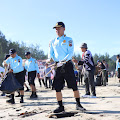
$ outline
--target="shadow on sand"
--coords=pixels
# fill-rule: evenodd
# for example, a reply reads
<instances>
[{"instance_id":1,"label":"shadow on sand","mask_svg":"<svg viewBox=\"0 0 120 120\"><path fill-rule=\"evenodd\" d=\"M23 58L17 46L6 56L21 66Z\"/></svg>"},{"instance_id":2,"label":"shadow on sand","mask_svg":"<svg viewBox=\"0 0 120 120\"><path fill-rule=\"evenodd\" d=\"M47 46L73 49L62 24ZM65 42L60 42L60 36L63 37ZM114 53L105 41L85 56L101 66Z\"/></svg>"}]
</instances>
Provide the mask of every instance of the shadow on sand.
<instances>
[{"instance_id":1,"label":"shadow on sand","mask_svg":"<svg viewBox=\"0 0 120 120\"><path fill-rule=\"evenodd\" d=\"M108 110L95 110L91 111L87 111L84 113L89 114L120 114L120 111L116 111Z\"/></svg>"}]
</instances>

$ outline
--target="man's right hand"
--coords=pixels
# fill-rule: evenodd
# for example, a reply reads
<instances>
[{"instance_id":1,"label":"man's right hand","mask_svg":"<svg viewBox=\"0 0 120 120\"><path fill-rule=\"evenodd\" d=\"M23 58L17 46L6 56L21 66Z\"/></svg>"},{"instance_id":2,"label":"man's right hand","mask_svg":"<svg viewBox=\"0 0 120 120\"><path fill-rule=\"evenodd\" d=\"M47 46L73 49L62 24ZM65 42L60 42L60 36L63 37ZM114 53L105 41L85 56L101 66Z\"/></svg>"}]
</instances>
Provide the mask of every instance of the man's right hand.
<instances>
[{"instance_id":1,"label":"man's right hand","mask_svg":"<svg viewBox=\"0 0 120 120\"><path fill-rule=\"evenodd\" d=\"M4 67L7 67L9 65L6 63L4 63Z\"/></svg>"},{"instance_id":2,"label":"man's right hand","mask_svg":"<svg viewBox=\"0 0 120 120\"><path fill-rule=\"evenodd\" d=\"M55 61L51 58L49 59L48 60L47 58L46 63L50 63Z\"/></svg>"}]
</instances>

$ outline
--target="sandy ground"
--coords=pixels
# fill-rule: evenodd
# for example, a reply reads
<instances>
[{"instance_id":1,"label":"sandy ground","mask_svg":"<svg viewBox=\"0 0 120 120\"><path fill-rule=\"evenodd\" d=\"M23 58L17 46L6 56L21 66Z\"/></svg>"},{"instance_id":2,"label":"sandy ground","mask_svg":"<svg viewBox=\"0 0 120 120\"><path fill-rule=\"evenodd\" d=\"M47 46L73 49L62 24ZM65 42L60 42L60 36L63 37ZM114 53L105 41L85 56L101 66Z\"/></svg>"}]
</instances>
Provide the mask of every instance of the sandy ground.
<instances>
[{"instance_id":1,"label":"sandy ground","mask_svg":"<svg viewBox=\"0 0 120 120\"><path fill-rule=\"evenodd\" d=\"M54 90L46 89L44 87L40 87L37 79L36 81L37 90L38 92L37 93L39 97L38 98L33 100L29 99L30 93L31 92L25 92L25 96L24 99L25 103L20 104L19 101L20 98L17 98L16 96L15 100L16 104L12 105L6 103L6 100L10 98L0 96L0 120L52 120L56 118L48 118L48 116L52 110L53 111L57 106L57 104ZM120 87L118 87L119 84L117 78L115 81L115 78L109 78L109 83L106 87L102 86L100 86L96 87L97 98L82 98L81 96L81 103L88 111L88 113L79 113L72 117L59 118L57 119L66 120L91 120L120 120ZM75 111L75 99L74 99L72 90L66 88L62 91L63 95L63 99L66 112L67 111ZM79 86L80 96L84 95L85 91L85 90L84 86ZM24 116L19 114L24 113L27 111L28 112L32 112L32 114L34 110L34 115L30 115L25 117L21 117Z\"/></svg>"}]
</instances>

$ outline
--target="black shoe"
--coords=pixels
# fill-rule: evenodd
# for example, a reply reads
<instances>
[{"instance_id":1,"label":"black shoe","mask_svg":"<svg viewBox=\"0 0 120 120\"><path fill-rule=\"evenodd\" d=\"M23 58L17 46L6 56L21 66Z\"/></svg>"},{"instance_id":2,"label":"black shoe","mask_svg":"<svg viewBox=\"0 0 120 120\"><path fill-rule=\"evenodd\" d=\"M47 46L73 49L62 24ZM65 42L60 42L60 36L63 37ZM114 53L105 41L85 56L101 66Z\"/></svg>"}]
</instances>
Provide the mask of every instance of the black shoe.
<instances>
[{"instance_id":1,"label":"black shoe","mask_svg":"<svg viewBox=\"0 0 120 120\"><path fill-rule=\"evenodd\" d=\"M20 95L16 95L18 96L14 96L17 97L22 97Z\"/></svg>"},{"instance_id":2,"label":"black shoe","mask_svg":"<svg viewBox=\"0 0 120 120\"><path fill-rule=\"evenodd\" d=\"M11 98L11 95L7 95L5 96Z\"/></svg>"},{"instance_id":3,"label":"black shoe","mask_svg":"<svg viewBox=\"0 0 120 120\"><path fill-rule=\"evenodd\" d=\"M92 94L92 96L96 96L96 94Z\"/></svg>"},{"instance_id":4,"label":"black shoe","mask_svg":"<svg viewBox=\"0 0 120 120\"><path fill-rule=\"evenodd\" d=\"M20 103L24 103L24 100L22 99L20 99Z\"/></svg>"},{"instance_id":5,"label":"black shoe","mask_svg":"<svg viewBox=\"0 0 120 120\"><path fill-rule=\"evenodd\" d=\"M28 89L26 90L24 91L26 92L31 91Z\"/></svg>"},{"instance_id":6,"label":"black shoe","mask_svg":"<svg viewBox=\"0 0 120 120\"><path fill-rule=\"evenodd\" d=\"M5 93L2 93L1 96L5 96Z\"/></svg>"},{"instance_id":7,"label":"black shoe","mask_svg":"<svg viewBox=\"0 0 120 120\"><path fill-rule=\"evenodd\" d=\"M37 98L39 97L35 94L31 94L30 98Z\"/></svg>"},{"instance_id":8,"label":"black shoe","mask_svg":"<svg viewBox=\"0 0 120 120\"><path fill-rule=\"evenodd\" d=\"M90 95L90 93L86 93L85 95Z\"/></svg>"},{"instance_id":9,"label":"black shoe","mask_svg":"<svg viewBox=\"0 0 120 120\"><path fill-rule=\"evenodd\" d=\"M11 99L6 101L8 103L15 104L15 103L14 99Z\"/></svg>"},{"instance_id":10,"label":"black shoe","mask_svg":"<svg viewBox=\"0 0 120 120\"><path fill-rule=\"evenodd\" d=\"M80 103L80 105L76 104L76 110L85 111L87 110L84 108L83 107Z\"/></svg>"},{"instance_id":11,"label":"black shoe","mask_svg":"<svg viewBox=\"0 0 120 120\"><path fill-rule=\"evenodd\" d=\"M62 106L57 108L52 112L56 113L59 113L65 111L64 108L64 106Z\"/></svg>"}]
</instances>

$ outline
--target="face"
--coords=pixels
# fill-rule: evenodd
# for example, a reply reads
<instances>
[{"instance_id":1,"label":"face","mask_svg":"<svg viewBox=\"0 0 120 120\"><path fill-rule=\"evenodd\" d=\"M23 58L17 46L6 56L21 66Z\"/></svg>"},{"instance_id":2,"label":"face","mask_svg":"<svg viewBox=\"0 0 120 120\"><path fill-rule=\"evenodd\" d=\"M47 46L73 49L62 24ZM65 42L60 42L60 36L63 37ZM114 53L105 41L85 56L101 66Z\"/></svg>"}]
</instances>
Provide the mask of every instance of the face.
<instances>
[{"instance_id":1,"label":"face","mask_svg":"<svg viewBox=\"0 0 120 120\"><path fill-rule=\"evenodd\" d=\"M46 64L46 67L48 67L48 64Z\"/></svg>"},{"instance_id":2,"label":"face","mask_svg":"<svg viewBox=\"0 0 120 120\"><path fill-rule=\"evenodd\" d=\"M9 55L13 58L15 58L17 53L15 53L13 54Z\"/></svg>"},{"instance_id":3,"label":"face","mask_svg":"<svg viewBox=\"0 0 120 120\"><path fill-rule=\"evenodd\" d=\"M55 30L56 28L56 33L60 38L63 34L64 35L65 28L61 27L56 27Z\"/></svg>"},{"instance_id":4,"label":"face","mask_svg":"<svg viewBox=\"0 0 120 120\"><path fill-rule=\"evenodd\" d=\"M30 54L28 55L24 56L28 59L30 59L31 55Z\"/></svg>"},{"instance_id":5,"label":"face","mask_svg":"<svg viewBox=\"0 0 120 120\"><path fill-rule=\"evenodd\" d=\"M81 51L84 52L86 51L86 48L81 48Z\"/></svg>"},{"instance_id":6,"label":"face","mask_svg":"<svg viewBox=\"0 0 120 120\"><path fill-rule=\"evenodd\" d=\"M118 55L116 58L119 59Z\"/></svg>"}]
</instances>

